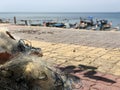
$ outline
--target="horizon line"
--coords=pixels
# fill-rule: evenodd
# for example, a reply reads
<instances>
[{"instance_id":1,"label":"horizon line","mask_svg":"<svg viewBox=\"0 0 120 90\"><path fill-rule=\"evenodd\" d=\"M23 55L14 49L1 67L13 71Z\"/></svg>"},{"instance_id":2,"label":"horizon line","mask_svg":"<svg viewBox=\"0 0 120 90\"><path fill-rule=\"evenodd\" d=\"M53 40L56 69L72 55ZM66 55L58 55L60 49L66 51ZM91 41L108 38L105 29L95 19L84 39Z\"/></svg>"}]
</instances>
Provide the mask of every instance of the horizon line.
<instances>
[{"instance_id":1,"label":"horizon line","mask_svg":"<svg viewBox=\"0 0 120 90\"><path fill-rule=\"evenodd\" d=\"M39 12L34 12L24 11L18 12L20 11L13 11L15 12L11 11L7 11L9 12L6 11L4 12L0 12L1 13L120 13L120 12L104 12L106 11L102 12L40 12L38 11Z\"/></svg>"}]
</instances>

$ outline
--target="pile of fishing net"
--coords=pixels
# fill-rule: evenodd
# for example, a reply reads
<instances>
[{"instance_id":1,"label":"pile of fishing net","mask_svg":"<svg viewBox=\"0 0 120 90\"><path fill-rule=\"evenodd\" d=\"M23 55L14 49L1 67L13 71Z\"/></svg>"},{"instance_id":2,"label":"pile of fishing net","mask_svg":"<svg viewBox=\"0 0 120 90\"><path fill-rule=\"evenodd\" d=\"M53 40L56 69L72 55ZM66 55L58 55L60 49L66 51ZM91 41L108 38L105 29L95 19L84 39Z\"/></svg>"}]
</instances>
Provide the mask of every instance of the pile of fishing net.
<instances>
[{"instance_id":1,"label":"pile of fishing net","mask_svg":"<svg viewBox=\"0 0 120 90\"><path fill-rule=\"evenodd\" d=\"M16 40L9 32L5 30L1 30L0 33L0 72L0 90L80 90L81 84L78 83L80 83L80 79L76 77L71 74L66 73L62 71L58 68L54 67L52 63L51 62L47 62L42 56L42 52L40 48L36 48L31 46L31 44L27 44L26 45L25 40L19 39L21 40Z\"/></svg>"}]
</instances>

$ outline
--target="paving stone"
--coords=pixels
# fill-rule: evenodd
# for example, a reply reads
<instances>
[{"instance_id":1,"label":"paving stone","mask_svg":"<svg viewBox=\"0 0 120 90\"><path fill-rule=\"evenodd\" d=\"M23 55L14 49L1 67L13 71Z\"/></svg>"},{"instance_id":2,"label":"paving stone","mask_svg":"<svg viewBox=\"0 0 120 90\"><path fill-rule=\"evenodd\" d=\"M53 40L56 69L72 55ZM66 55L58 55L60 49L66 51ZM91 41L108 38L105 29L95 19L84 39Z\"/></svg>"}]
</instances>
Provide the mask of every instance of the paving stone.
<instances>
[{"instance_id":1,"label":"paving stone","mask_svg":"<svg viewBox=\"0 0 120 90\"><path fill-rule=\"evenodd\" d=\"M82 80L83 90L90 90L90 87L94 85L95 85L95 83L91 81Z\"/></svg>"},{"instance_id":2,"label":"paving stone","mask_svg":"<svg viewBox=\"0 0 120 90\"><path fill-rule=\"evenodd\" d=\"M81 61L80 62L80 63L85 65L89 65L89 63L90 63L94 60L91 58L85 58Z\"/></svg>"},{"instance_id":3,"label":"paving stone","mask_svg":"<svg viewBox=\"0 0 120 90\"><path fill-rule=\"evenodd\" d=\"M118 87L112 86L108 86L101 83L97 83L96 85L92 86L92 88L100 90L120 90L120 88Z\"/></svg>"},{"instance_id":4,"label":"paving stone","mask_svg":"<svg viewBox=\"0 0 120 90\"><path fill-rule=\"evenodd\" d=\"M115 59L110 58L113 56L111 56L107 61L110 63L114 64L119 61L118 60L118 59L113 58Z\"/></svg>"},{"instance_id":5,"label":"paving stone","mask_svg":"<svg viewBox=\"0 0 120 90\"><path fill-rule=\"evenodd\" d=\"M114 67L109 71L111 72L115 75L120 75L120 66L116 65L114 65Z\"/></svg>"},{"instance_id":6,"label":"paving stone","mask_svg":"<svg viewBox=\"0 0 120 90\"><path fill-rule=\"evenodd\" d=\"M115 64L119 66L120 66L120 61Z\"/></svg>"},{"instance_id":7,"label":"paving stone","mask_svg":"<svg viewBox=\"0 0 120 90\"><path fill-rule=\"evenodd\" d=\"M103 75L105 76L99 77L99 80L96 82L104 84L109 86L115 83L116 83L116 77L112 75L108 74Z\"/></svg>"},{"instance_id":8,"label":"paving stone","mask_svg":"<svg viewBox=\"0 0 120 90\"><path fill-rule=\"evenodd\" d=\"M116 81L116 82L120 84L120 79L119 77Z\"/></svg>"},{"instance_id":9,"label":"paving stone","mask_svg":"<svg viewBox=\"0 0 120 90\"><path fill-rule=\"evenodd\" d=\"M108 60L111 56L106 53L105 55L101 56L101 58Z\"/></svg>"},{"instance_id":10,"label":"paving stone","mask_svg":"<svg viewBox=\"0 0 120 90\"><path fill-rule=\"evenodd\" d=\"M105 65L104 63L102 66L98 67L98 69L97 70L104 73L109 73L109 72L112 67L112 65L108 63L108 64Z\"/></svg>"},{"instance_id":11,"label":"paving stone","mask_svg":"<svg viewBox=\"0 0 120 90\"><path fill-rule=\"evenodd\" d=\"M99 72L97 71L94 75L94 76L98 76L102 77L106 74L105 73Z\"/></svg>"},{"instance_id":12,"label":"paving stone","mask_svg":"<svg viewBox=\"0 0 120 90\"><path fill-rule=\"evenodd\" d=\"M105 60L106 62L106 59L104 59L100 57L101 58L98 57L96 58L95 58L93 63L100 66L102 65Z\"/></svg>"},{"instance_id":13,"label":"paving stone","mask_svg":"<svg viewBox=\"0 0 120 90\"><path fill-rule=\"evenodd\" d=\"M81 70L81 71L76 73L75 76L76 74L79 78L79 76L85 76L83 75L89 71L87 70Z\"/></svg>"},{"instance_id":14,"label":"paving stone","mask_svg":"<svg viewBox=\"0 0 120 90\"><path fill-rule=\"evenodd\" d=\"M97 79L91 78L91 76L79 75L80 76L76 75L79 77L83 80L90 81L94 83L98 80L95 80Z\"/></svg>"},{"instance_id":15,"label":"paving stone","mask_svg":"<svg viewBox=\"0 0 120 90\"><path fill-rule=\"evenodd\" d=\"M83 83L83 88L80 90L120 90L120 77L117 77L120 76L120 41L120 36L118 32L110 32L106 31L102 32L95 32L94 30L94 33L90 31L68 30L66 28L65 30L57 28L52 29L54 28L36 27L35 31L36 30L38 30L41 35L38 35L38 31L33 37L33 34L29 34L20 32L16 32L16 29L24 30L29 30L30 28L28 27L19 27L14 26L14 28L9 27L13 33L17 35L17 36L21 36L26 39L30 40L32 42L33 46L42 48L44 57L47 57L47 60L52 59L54 59L52 61L57 64L63 63L62 64L62 66L73 65L77 65L82 64L88 66L98 67L98 68L95 73L94 72L92 76L90 73L87 73L91 70L86 70L79 72L78 72L74 74L81 78ZM118 76L114 76L106 73L111 73ZM53 34L51 35L47 32L52 32ZM31 27L31 29L31 30L35 28ZM117 83L112 83L115 81ZM30 35L29 36L29 37L26 36ZM101 72L96 72L99 71ZM105 73L100 73L103 72Z\"/></svg>"},{"instance_id":16,"label":"paving stone","mask_svg":"<svg viewBox=\"0 0 120 90\"><path fill-rule=\"evenodd\" d=\"M85 58L82 56L78 56L77 58L76 56L74 60L77 61L81 61Z\"/></svg>"},{"instance_id":17,"label":"paving stone","mask_svg":"<svg viewBox=\"0 0 120 90\"><path fill-rule=\"evenodd\" d=\"M115 86L118 87L120 88L120 83L113 83L115 84L111 84L115 87Z\"/></svg>"},{"instance_id":18,"label":"paving stone","mask_svg":"<svg viewBox=\"0 0 120 90\"><path fill-rule=\"evenodd\" d=\"M120 56L114 56L114 53L109 59L115 61L113 60L117 61L120 61Z\"/></svg>"},{"instance_id":19,"label":"paving stone","mask_svg":"<svg viewBox=\"0 0 120 90\"><path fill-rule=\"evenodd\" d=\"M115 75L109 74L105 74L103 77L110 79L114 81L116 81L117 77Z\"/></svg>"},{"instance_id":20,"label":"paving stone","mask_svg":"<svg viewBox=\"0 0 120 90\"><path fill-rule=\"evenodd\" d=\"M88 90L97 90L99 89L91 88Z\"/></svg>"}]
</instances>

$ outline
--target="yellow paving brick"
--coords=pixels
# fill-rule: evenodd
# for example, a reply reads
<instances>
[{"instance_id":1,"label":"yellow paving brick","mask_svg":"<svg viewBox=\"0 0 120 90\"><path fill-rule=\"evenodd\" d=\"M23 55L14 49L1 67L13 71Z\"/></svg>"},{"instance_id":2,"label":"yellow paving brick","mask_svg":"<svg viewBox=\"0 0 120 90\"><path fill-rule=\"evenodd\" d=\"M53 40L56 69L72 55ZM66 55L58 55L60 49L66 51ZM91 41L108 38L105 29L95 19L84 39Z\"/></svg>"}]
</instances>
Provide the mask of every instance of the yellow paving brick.
<instances>
[{"instance_id":1,"label":"yellow paving brick","mask_svg":"<svg viewBox=\"0 0 120 90\"><path fill-rule=\"evenodd\" d=\"M116 64L116 65L120 66L120 62L119 60Z\"/></svg>"},{"instance_id":2,"label":"yellow paving brick","mask_svg":"<svg viewBox=\"0 0 120 90\"><path fill-rule=\"evenodd\" d=\"M120 75L120 66L116 65L110 70L111 73L116 75Z\"/></svg>"},{"instance_id":3,"label":"yellow paving brick","mask_svg":"<svg viewBox=\"0 0 120 90\"><path fill-rule=\"evenodd\" d=\"M81 61L85 58L82 56L77 56L79 57L75 57L74 60L77 61Z\"/></svg>"},{"instance_id":4,"label":"yellow paving brick","mask_svg":"<svg viewBox=\"0 0 120 90\"><path fill-rule=\"evenodd\" d=\"M111 60L120 61L120 56L117 57L113 55L114 56L112 56L108 59Z\"/></svg>"},{"instance_id":5,"label":"yellow paving brick","mask_svg":"<svg viewBox=\"0 0 120 90\"><path fill-rule=\"evenodd\" d=\"M72 65L76 65L76 66L80 64L87 65L87 66L91 66L98 67L98 69L97 70L105 73L109 73L117 75L120 75L120 50L116 49L115 50L109 49L108 49L93 47L84 46L69 44L56 43L44 42L32 41L33 46L39 47L42 48L43 55L45 55L42 57L47 57L47 59L45 60L52 61L57 64L61 64L61 62L63 66ZM68 62L65 62L66 61ZM119 63L116 63L117 62Z\"/></svg>"},{"instance_id":6,"label":"yellow paving brick","mask_svg":"<svg viewBox=\"0 0 120 90\"><path fill-rule=\"evenodd\" d=\"M93 59L88 58L84 58L82 61L79 61L80 64L89 65L92 61Z\"/></svg>"},{"instance_id":7,"label":"yellow paving brick","mask_svg":"<svg viewBox=\"0 0 120 90\"><path fill-rule=\"evenodd\" d=\"M111 56L107 54L106 54L102 56L101 57L101 58L106 59L106 60L110 58Z\"/></svg>"},{"instance_id":8,"label":"yellow paving brick","mask_svg":"<svg viewBox=\"0 0 120 90\"><path fill-rule=\"evenodd\" d=\"M100 66L107 60L102 58L97 58L97 60L96 58L94 62L92 62L92 65L99 66Z\"/></svg>"}]
</instances>

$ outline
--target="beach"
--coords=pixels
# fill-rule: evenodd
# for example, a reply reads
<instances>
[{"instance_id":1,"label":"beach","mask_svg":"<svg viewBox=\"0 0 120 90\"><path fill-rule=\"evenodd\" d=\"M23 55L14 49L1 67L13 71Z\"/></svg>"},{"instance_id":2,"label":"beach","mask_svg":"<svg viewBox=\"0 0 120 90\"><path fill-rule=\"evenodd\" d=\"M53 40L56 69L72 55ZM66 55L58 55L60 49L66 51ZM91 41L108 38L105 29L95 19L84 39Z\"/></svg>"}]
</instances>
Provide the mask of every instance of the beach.
<instances>
[{"instance_id":1,"label":"beach","mask_svg":"<svg viewBox=\"0 0 120 90\"><path fill-rule=\"evenodd\" d=\"M120 90L120 6L120 0L112 0L108 1L102 0L95 0L91 1L85 0L82 1L78 0L73 0L69 1L65 0L50 0L46 1L34 0L10 0L6 2L6 0L1 0L0 11L0 90Z\"/></svg>"},{"instance_id":2,"label":"beach","mask_svg":"<svg viewBox=\"0 0 120 90\"><path fill-rule=\"evenodd\" d=\"M41 48L43 52L43 58L47 58L45 59L55 63L56 64L61 64L61 66L65 66L72 65L76 66L83 65L96 67L98 71L115 75L120 75L120 41L120 32L118 31L99 31L87 30L71 29L55 28L49 27L27 26L23 26L7 24L0 24L0 27L4 27L8 28L11 33L18 39L25 39L29 40L32 44L33 46Z\"/></svg>"},{"instance_id":3,"label":"beach","mask_svg":"<svg viewBox=\"0 0 120 90\"><path fill-rule=\"evenodd\" d=\"M9 24L0 24L0 28L7 28L9 31L17 40L22 39L29 41L28 44L33 46L34 47L41 48L43 53L43 57L40 58L48 62L54 66L54 67L61 68L62 71L63 69L63 72L69 73L76 76L80 79L80 83L79 87L81 87L77 90L119 90L120 88L120 38L120 32L118 31L113 30L109 31L99 31L80 29L70 29L60 28L50 27L30 26L24 26Z\"/></svg>"}]
</instances>

